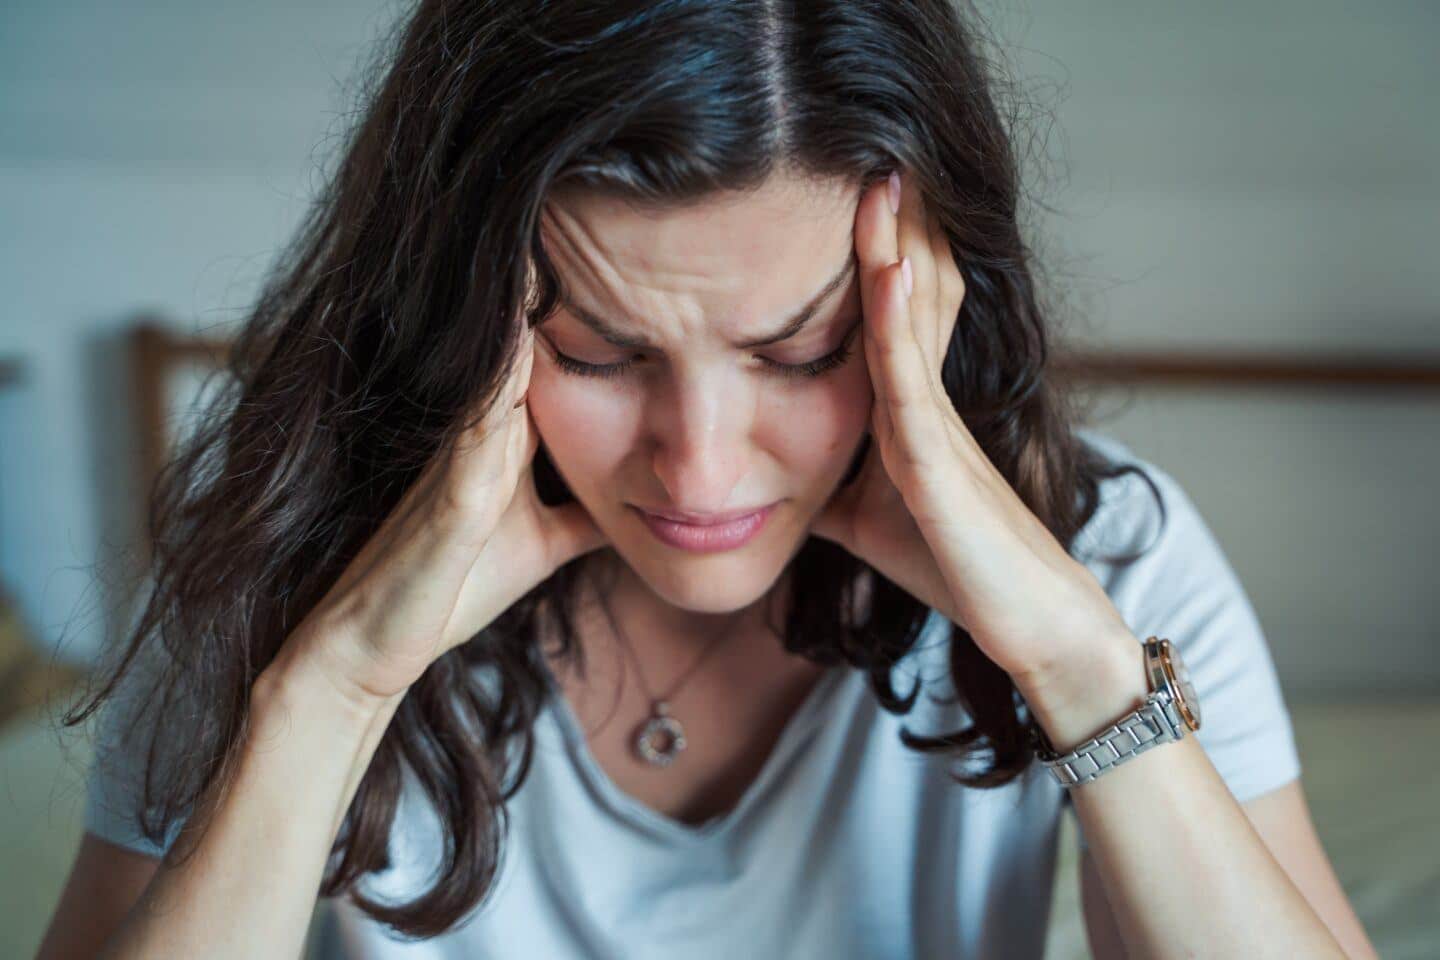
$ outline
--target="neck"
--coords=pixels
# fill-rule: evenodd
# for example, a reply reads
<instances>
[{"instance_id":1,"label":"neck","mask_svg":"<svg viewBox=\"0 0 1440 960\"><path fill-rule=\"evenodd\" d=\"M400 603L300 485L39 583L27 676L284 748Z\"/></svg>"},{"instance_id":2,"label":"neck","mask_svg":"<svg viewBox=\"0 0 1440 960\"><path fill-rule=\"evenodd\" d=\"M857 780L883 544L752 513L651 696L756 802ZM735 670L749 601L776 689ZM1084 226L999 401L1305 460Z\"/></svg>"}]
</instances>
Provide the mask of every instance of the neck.
<instances>
[{"instance_id":1,"label":"neck","mask_svg":"<svg viewBox=\"0 0 1440 960\"><path fill-rule=\"evenodd\" d=\"M675 606L656 594L619 556L607 551L596 554L580 578L580 596L575 619L576 640L586 666L586 679L592 683L633 668L638 659L648 683L657 688L678 676L704 654L705 660L696 673L719 677L736 670L769 672L771 666L800 660L785 652L777 629L783 629L783 614L789 586L788 569L759 599L739 610L722 613L696 612ZM552 668L571 673L570 663L561 664L552 657ZM691 683L702 684L702 677L695 675Z\"/></svg>"}]
</instances>

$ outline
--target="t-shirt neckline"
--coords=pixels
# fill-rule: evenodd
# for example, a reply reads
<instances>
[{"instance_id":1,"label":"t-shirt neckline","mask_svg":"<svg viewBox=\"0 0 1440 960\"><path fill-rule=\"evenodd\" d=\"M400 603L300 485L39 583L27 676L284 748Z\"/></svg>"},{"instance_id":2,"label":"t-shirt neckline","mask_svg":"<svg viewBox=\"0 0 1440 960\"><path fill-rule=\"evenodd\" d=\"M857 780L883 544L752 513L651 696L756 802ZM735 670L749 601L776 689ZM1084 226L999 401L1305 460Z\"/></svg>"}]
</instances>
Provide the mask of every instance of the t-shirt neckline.
<instances>
[{"instance_id":1,"label":"t-shirt neckline","mask_svg":"<svg viewBox=\"0 0 1440 960\"><path fill-rule=\"evenodd\" d=\"M847 677L859 673L843 663L825 668L800 705L790 716L756 777L749 784L739 800L727 811L698 824L689 824L654 809L620 788L600 766L590 750L577 716L553 680L544 711L560 735L572 768L610 808L612 812L637 828L651 832L677 843L704 843L733 830L768 791L772 782L815 732L838 688Z\"/></svg>"}]
</instances>

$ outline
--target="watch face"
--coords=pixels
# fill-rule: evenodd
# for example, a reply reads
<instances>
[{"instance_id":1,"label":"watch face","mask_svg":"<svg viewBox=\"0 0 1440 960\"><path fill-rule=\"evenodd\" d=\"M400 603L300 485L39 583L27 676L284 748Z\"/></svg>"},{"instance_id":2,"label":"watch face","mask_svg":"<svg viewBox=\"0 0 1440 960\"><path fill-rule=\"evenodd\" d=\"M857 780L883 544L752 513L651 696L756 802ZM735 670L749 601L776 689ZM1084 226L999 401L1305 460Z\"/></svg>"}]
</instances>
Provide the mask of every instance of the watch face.
<instances>
[{"instance_id":1,"label":"watch face","mask_svg":"<svg viewBox=\"0 0 1440 960\"><path fill-rule=\"evenodd\" d=\"M1199 699L1191 680L1189 672L1178 650L1171 642L1167 641L1165 646L1174 681L1183 700L1182 707L1193 721L1192 729L1198 730L1200 726L1200 712Z\"/></svg>"}]
</instances>

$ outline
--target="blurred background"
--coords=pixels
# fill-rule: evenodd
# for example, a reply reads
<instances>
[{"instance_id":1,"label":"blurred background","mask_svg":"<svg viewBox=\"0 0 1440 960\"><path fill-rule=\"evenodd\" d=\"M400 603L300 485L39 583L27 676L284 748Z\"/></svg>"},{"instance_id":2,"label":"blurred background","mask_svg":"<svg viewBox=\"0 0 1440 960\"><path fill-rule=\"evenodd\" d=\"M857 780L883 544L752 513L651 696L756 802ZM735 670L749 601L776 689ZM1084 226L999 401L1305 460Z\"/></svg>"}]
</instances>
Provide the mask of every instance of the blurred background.
<instances>
[{"instance_id":1,"label":"blurred background","mask_svg":"<svg viewBox=\"0 0 1440 960\"><path fill-rule=\"evenodd\" d=\"M1440 473L1440 113L1440 60L1433 55L1440 6L1404 0L1194 4L1031 1L981 4L1021 92L1020 150L1031 162L1034 236L1061 342L1060 366L1088 399L1092 425L1173 473L1194 499L1240 577L1263 623L1293 716L1316 827L1371 938L1386 959L1440 955L1440 775L1434 762L1440 737L1440 519L1435 479ZM247 4L11 0L0 14L0 775L0 957L33 955L79 843L89 743L59 730L56 719L99 650L122 631L136 599L128 586L142 549L145 487L275 255L299 220L352 110L357 72L404 6L355 0L260 0ZM1049 960L1086 956L1070 850L1059 866Z\"/></svg>"}]
</instances>

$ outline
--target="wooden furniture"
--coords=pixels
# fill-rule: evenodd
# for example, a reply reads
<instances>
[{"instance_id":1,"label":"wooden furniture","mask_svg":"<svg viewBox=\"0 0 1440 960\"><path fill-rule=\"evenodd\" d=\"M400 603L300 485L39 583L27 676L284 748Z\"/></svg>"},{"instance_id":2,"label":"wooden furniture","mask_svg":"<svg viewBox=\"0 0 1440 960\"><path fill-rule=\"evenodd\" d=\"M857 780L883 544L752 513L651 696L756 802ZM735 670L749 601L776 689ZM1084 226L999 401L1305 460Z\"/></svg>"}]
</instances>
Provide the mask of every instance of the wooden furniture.
<instances>
[{"instance_id":1,"label":"wooden furniture","mask_svg":"<svg viewBox=\"0 0 1440 960\"><path fill-rule=\"evenodd\" d=\"M1352 352L1310 354L1199 350L1155 352L1070 352L1057 357L1056 374L1080 382L1108 385L1200 386L1215 387L1230 385L1272 388L1306 387L1386 389L1440 389L1440 352L1429 354L1386 354L1358 355Z\"/></svg>"},{"instance_id":2,"label":"wooden furniture","mask_svg":"<svg viewBox=\"0 0 1440 960\"><path fill-rule=\"evenodd\" d=\"M55 702L85 675L83 671L56 658L43 655L31 627L23 620L19 606L4 584L0 581L0 730L37 707ZM0 390L18 387L26 381L28 371L24 359L18 356L2 356L0 360ZM0 442L0 457L5 454L4 444ZM0 488L0 497L6 492Z\"/></svg>"},{"instance_id":3,"label":"wooden furniture","mask_svg":"<svg viewBox=\"0 0 1440 960\"><path fill-rule=\"evenodd\" d=\"M174 433L179 415L195 401L194 390L199 379L222 368L230 346L225 339L182 334L174 331L157 316L143 316L136 322L131 337L131 358L139 449L138 476L141 491L149 491L176 438Z\"/></svg>"}]
</instances>

